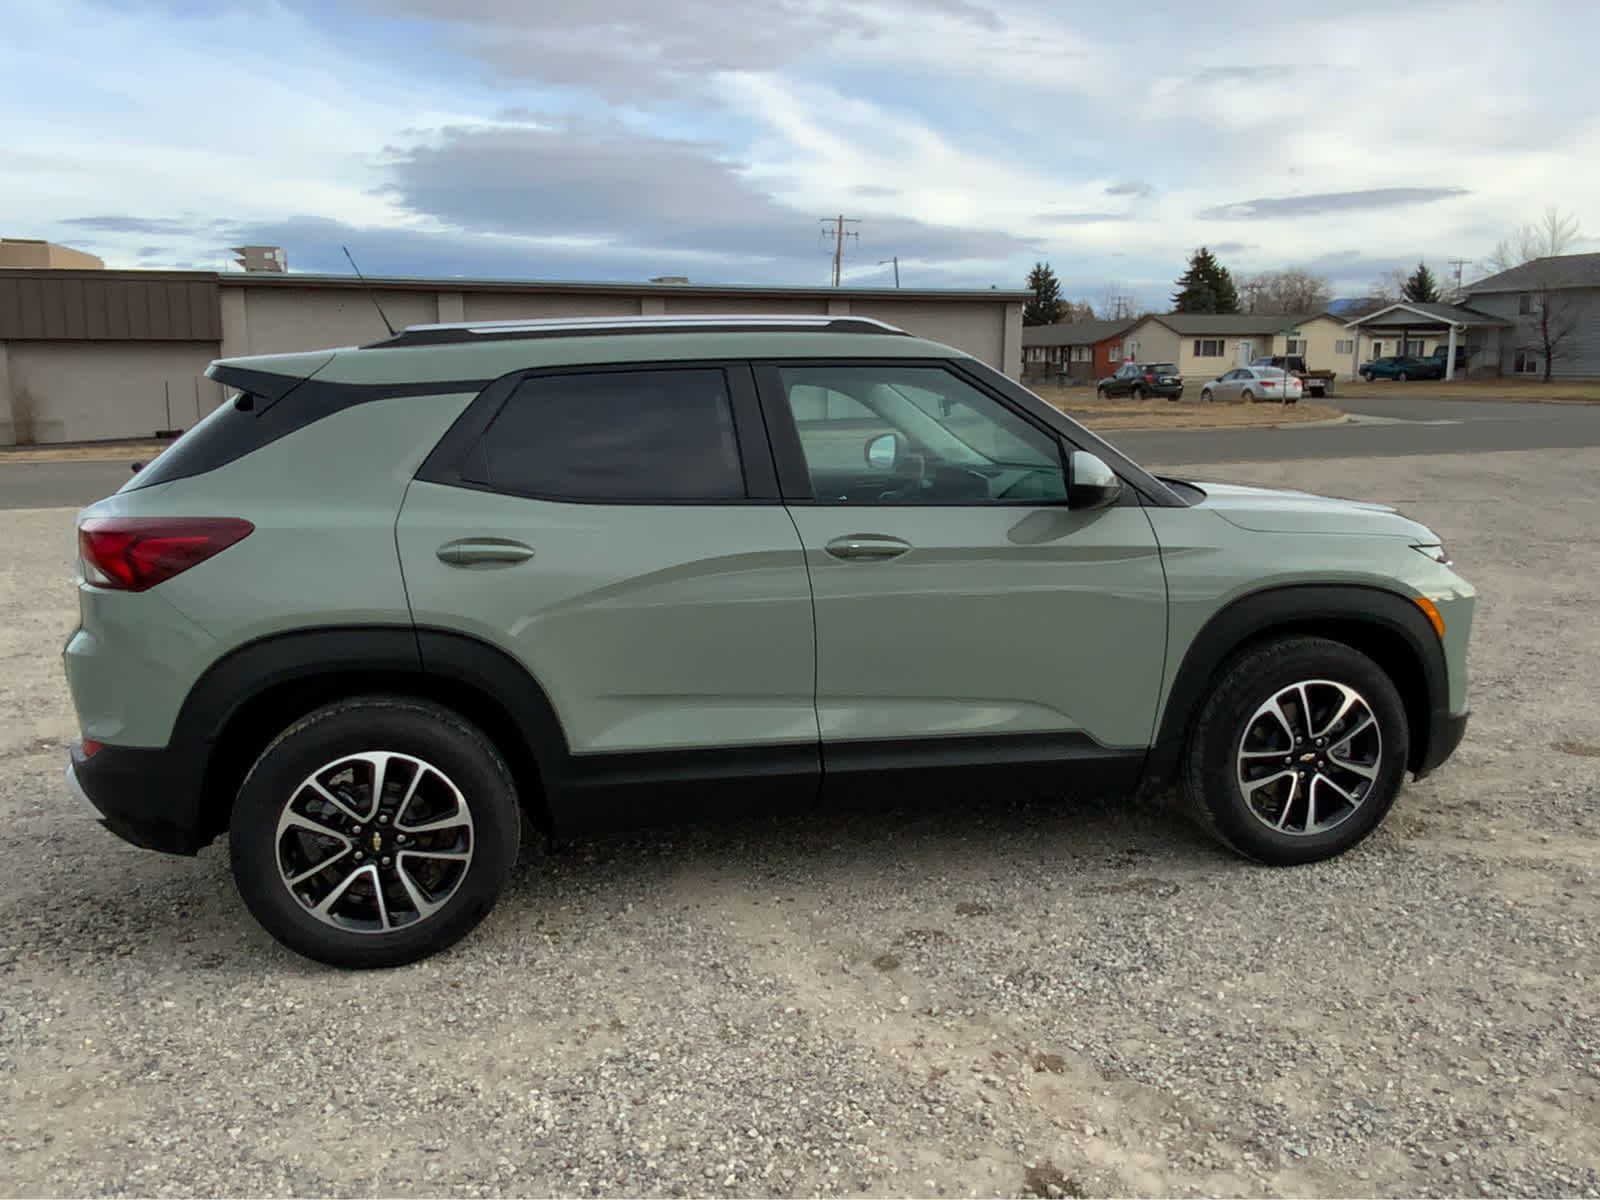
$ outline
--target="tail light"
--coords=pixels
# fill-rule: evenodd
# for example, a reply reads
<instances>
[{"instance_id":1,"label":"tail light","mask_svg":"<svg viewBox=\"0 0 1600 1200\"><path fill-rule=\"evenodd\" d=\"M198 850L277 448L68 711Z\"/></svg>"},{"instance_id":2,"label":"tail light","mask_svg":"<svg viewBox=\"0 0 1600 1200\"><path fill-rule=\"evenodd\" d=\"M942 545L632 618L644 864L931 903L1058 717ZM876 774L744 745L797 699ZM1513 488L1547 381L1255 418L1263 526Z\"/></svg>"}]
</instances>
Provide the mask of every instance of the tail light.
<instances>
[{"instance_id":1,"label":"tail light","mask_svg":"<svg viewBox=\"0 0 1600 1200\"><path fill-rule=\"evenodd\" d=\"M230 547L254 531L252 522L235 518L111 518L87 518L79 526L79 551L85 580L95 586L116 590L144 592Z\"/></svg>"},{"instance_id":2,"label":"tail light","mask_svg":"<svg viewBox=\"0 0 1600 1200\"><path fill-rule=\"evenodd\" d=\"M1147 373L1144 377L1147 382L1155 383L1156 376L1152 373Z\"/></svg>"},{"instance_id":3,"label":"tail light","mask_svg":"<svg viewBox=\"0 0 1600 1200\"><path fill-rule=\"evenodd\" d=\"M1264 380L1260 382L1263 389L1270 389L1277 386L1276 382L1268 380Z\"/></svg>"}]
</instances>

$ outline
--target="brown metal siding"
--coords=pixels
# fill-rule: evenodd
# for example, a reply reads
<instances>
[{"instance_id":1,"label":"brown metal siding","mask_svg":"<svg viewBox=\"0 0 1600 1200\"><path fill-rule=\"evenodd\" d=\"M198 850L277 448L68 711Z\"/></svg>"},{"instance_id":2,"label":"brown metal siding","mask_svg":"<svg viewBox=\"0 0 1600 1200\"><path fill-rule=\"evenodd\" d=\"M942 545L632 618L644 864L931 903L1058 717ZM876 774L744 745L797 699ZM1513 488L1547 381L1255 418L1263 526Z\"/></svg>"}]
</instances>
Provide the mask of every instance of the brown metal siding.
<instances>
[{"instance_id":1,"label":"brown metal siding","mask_svg":"<svg viewBox=\"0 0 1600 1200\"><path fill-rule=\"evenodd\" d=\"M0 270L0 340L101 341L132 340L173 341L219 341L221 334L219 290L215 275L200 273Z\"/></svg>"}]
</instances>

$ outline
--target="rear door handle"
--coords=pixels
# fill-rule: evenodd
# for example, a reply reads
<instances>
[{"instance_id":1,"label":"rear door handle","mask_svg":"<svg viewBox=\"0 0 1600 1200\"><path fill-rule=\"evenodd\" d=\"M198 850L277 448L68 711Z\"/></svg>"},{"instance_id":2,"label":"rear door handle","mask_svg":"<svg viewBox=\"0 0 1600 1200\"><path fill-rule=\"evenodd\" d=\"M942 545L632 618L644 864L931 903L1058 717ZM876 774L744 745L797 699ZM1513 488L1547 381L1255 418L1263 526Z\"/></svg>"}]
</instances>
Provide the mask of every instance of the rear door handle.
<instances>
[{"instance_id":1,"label":"rear door handle","mask_svg":"<svg viewBox=\"0 0 1600 1200\"><path fill-rule=\"evenodd\" d=\"M867 561L892 559L912 549L911 544L901 539L885 535L867 534L856 534L838 537L827 543L824 549L833 557L848 561Z\"/></svg>"},{"instance_id":2,"label":"rear door handle","mask_svg":"<svg viewBox=\"0 0 1600 1200\"><path fill-rule=\"evenodd\" d=\"M437 558L446 565L468 567L495 566L508 566L523 562L533 557L534 551L532 547L509 539L489 538L471 538L452 541L440 546L436 552Z\"/></svg>"}]
</instances>

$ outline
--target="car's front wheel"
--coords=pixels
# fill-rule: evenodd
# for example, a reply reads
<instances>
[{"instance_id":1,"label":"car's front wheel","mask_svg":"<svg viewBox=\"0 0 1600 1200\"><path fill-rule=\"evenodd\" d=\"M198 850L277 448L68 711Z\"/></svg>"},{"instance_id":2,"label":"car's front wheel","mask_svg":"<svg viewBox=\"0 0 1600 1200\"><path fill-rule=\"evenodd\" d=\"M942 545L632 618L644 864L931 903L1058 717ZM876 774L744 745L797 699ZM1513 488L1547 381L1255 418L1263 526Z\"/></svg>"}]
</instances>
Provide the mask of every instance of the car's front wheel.
<instances>
[{"instance_id":1,"label":"car's front wheel","mask_svg":"<svg viewBox=\"0 0 1600 1200\"><path fill-rule=\"evenodd\" d=\"M1369 371L1364 371L1360 373L1361 379L1365 382L1369 383L1373 381L1374 377L1373 373Z\"/></svg>"},{"instance_id":2,"label":"car's front wheel","mask_svg":"<svg viewBox=\"0 0 1600 1200\"><path fill-rule=\"evenodd\" d=\"M1213 394L1211 388L1203 388L1200 397L1201 401L1208 404L1213 401Z\"/></svg>"},{"instance_id":3,"label":"car's front wheel","mask_svg":"<svg viewBox=\"0 0 1600 1200\"><path fill-rule=\"evenodd\" d=\"M1404 382L1408 381L1408 374L1403 370L1396 372L1394 379L1399 382Z\"/></svg>"},{"instance_id":4,"label":"car's front wheel","mask_svg":"<svg viewBox=\"0 0 1600 1200\"><path fill-rule=\"evenodd\" d=\"M1248 651L1223 668L1201 708L1189 745L1183 787L1203 823L1228 846L1247 856L1272 865L1293 865L1333 857L1357 845L1381 822L1401 786L1409 754L1409 731L1403 702L1388 675L1368 657L1342 643L1315 637L1284 637Z\"/></svg>"},{"instance_id":5,"label":"car's front wheel","mask_svg":"<svg viewBox=\"0 0 1600 1200\"><path fill-rule=\"evenodd\" d=\"M344 967L392 967L427 957L461 939L489 913L506 882L519 850L520 814L514 784L502 757L480 731L446 708L405 697L372 696L332 704L307 715L276 738L259 757L239 791L230 825L230 856L237 887L253 915L279 942L312 959Z\"/></svg>"},{"instance_id":6,"label":"car's front wheel","mask_svg":"<svg viewBox=\"0 0 1600 1200\"><path fill-rule=\"evenodd\" d=\"M1146 395L1145 390L1141 387L1135 386L1131 392L1131 398L1137 402L1142 402Z\"/></svg>"}]
</instances>

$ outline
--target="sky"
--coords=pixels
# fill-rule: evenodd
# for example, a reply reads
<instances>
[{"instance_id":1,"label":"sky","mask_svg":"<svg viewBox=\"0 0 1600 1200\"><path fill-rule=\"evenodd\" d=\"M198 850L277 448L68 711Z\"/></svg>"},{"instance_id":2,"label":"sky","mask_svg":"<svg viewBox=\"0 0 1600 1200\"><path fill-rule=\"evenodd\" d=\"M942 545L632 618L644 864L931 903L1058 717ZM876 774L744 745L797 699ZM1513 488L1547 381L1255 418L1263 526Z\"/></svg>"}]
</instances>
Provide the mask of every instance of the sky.
<instances>
[{"instance_id":1,"label":"sky","mask_svg":"<svg viewBox=\"0 0 1600 1200\"><path fill-rule=\"evenodd\" d=\"M1133 5L1005 0L0 0L5 69L0 72L0 235L45 238L100 255L113 267L229 269L235 244L283 245L291 270L348 273L344 244L367 274L635 281L670 274L705 283L827 284L833 247L823 218L852 217L843 275L847 286L891 286L896 257L904 287L1021 287L1034 262L1050 262L1067 296L1100 304L1113 289L1163 310L1192 249L1205 244L1236 274L1298 266L1330 278L1337 296L1361 296L1384 273L1425 260L1443 277L1480 275L1496 243L1552 206L1577 216L1587 237L1573 249L1600 250L1600 5L1587 0L1439 0L1352 0L1309 6L1247 0L1145 0Z\"/></svg>"}]
</instances>

